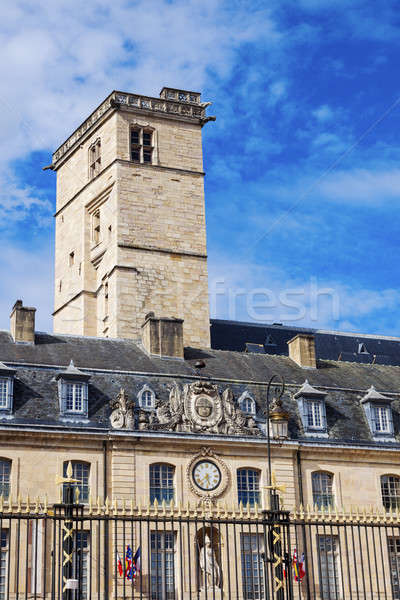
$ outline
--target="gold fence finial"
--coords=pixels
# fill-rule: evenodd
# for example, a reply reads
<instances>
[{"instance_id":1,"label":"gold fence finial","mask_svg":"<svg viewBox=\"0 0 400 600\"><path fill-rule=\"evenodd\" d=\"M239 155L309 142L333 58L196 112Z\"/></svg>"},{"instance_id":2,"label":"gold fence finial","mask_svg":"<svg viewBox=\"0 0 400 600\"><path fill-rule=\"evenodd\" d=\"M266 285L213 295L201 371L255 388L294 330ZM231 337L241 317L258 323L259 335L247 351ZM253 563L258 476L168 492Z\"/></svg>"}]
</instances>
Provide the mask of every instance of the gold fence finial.
<instances>
[{"instance_id":1,"label":"gold fence finial","mask_svg":"<svg viewBox=\"0 0 400 600\"><path fill-rule=\"evenodd\" d=\"M17 513L21 513L22 511L22 504L21 495L19 492L17 499Z\"/></svg>"},{"instance_id":2,"label":"gold fence finial","mask_svg":"<svg viewBox=\"0 0 400 600\"><path fill-rule=\"evenodd\" d=\"M4 511L4 496L2 493L0 496L0 513L3 513Z\"/></svg>"},{"instance_id":3,"label":"gold fence finial","mask_svg":"<svg viewBox=\"0 0 400 600\"><path fill-rule=\"evenodd\" d=\"M47 514L48 512L48 497L46 492L44 498L44 503L43 510L44 514Z\"/></svg>"},{"instance_id":4,"label":"gold fence finial","mask_svg":"<svg viewBox=\"0 0 400 600\"><path fill-rule=\"evenodd\" d=\"M74 491L75 501L76 504L79 504L80 492L79 488L80 487L76 486Z\"/></svg>"},{"instance_id":5,"label":"gold fence finial","mask_svg":"<svg viewBox=\"0 0 400 600\"><path fill-rule=\"evenodd\" d=\"M100 498L101 497L97 496L97 515L100 515L101 513L101 507Z\"/></svg>"},{"instance_id":6,"label":"gold fence finial","mask_svg":"<svg viewBox=\"0 0 400 600\"><path fill-rule=\"evenodd\" d=\"M88 510L90 515L91 513L92 515L92 495L93 494L89 493Z\"/></svg>"},{"instance_id":7,"label":"gold fence finial","mask_svg":"<svg viewBox=\"0 0 400 600\"><path fill-rule=\"evenodd\" d=\"M26 508L25 512L28 513L30 512L30 498L28 493L26 503Z\"/></svg>"},{"instance_id":8,"label":"gold fence finial","mask_svg":"<svg viewBox=\"0 0 400 600\"><path fill-rule=\"evenodd\" d=\"M110 504L108 496L107 496L105 500L105 515L109 515L110 511L109 508L109 504Z\"/></svg>"}]
</instances>

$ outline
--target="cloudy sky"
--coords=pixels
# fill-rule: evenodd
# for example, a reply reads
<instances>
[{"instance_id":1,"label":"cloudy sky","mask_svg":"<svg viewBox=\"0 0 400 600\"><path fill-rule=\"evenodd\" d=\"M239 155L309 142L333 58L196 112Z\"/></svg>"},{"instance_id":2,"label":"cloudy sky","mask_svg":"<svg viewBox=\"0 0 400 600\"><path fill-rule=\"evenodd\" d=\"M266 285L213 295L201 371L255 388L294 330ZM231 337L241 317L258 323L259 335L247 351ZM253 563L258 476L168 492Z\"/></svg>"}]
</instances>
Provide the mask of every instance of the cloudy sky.
<instances>
[{"instance_id":1,"label":"cloudy sky","mask_svg":"<svg viewBox=\"0 0 400 600\"><path fill-rule=\"evenodd\" d=\"M397 214L400 195L400 87L398 81L400 26L397 2L380 0L378 16L376 2L359 0L181 1L144 0L128 1L4 0L0 7L0 255L0 328L8 328L9 310L17 297L37 307L37 328L50 331L53 289L53 216L55 201L55 174L40 169L51 162L51 153L113 88L157 96L163 85L202 91L202 99L214 102L209 112L218 118L204 128L209 265L212 313L221 318L269 321L396 335L400 334L399 220Z\"/></svg>"}]
</instances>

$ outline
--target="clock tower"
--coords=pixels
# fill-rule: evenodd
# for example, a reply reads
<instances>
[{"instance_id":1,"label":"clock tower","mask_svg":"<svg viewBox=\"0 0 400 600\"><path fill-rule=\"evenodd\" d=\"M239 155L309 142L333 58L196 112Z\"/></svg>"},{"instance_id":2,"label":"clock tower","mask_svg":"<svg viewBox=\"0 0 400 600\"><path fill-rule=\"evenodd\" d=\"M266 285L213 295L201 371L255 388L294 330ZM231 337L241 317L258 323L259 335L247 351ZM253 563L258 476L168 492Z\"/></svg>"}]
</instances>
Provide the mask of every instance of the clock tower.
<instances>
[{"instance_id":1,"label":"clock tower","mask_svg":"<svg viewBox=\"0 0 400 600\"><path fill-rule=\"evenodd\" d=\"M202 145L202 126L214 117L206 117L207 103L201 103L200 93L164 88L157 98L130 93L112 92L54 153L52 167L57 173L54 332L59 333L106 337L139 339L141 326L149 312L165 317L176 317L184 320L184 342L186 346L208 347L210 343Z\"/></svg>"}]
</instances>

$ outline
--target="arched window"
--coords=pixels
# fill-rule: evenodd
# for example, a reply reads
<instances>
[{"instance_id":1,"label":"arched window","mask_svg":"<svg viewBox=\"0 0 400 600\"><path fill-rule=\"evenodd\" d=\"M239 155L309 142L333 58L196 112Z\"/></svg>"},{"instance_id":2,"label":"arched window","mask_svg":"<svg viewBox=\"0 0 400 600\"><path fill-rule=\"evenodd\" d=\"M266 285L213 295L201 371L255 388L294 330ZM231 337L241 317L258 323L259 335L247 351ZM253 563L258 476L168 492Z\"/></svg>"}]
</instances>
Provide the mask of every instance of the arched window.
<instances>
[{"instance_id":1,"label":"arched window","mask_svg":"<svg viewBox=\"0 0 400 600\"><path fill-rule=\"evenodd\" d=\"M323 508L333 507L334 503L334 498L332 489L333 487L333 475L329 473L321 471L312 473L312 484L313 504L319 509Z\"/></svg>"},{"instance_id":2,"label":"arched window","mask_svg":"<svg viewBox=\"0 0 400 600\"><path fill-rule=\"evenodd\" d=\"M150 503L152 504L156 500L160 503L164 500L169 503L174 497L174 485L173 481L175 468L171 465L163 463L156 464L150 465L149 473L150 483Z\"/></svg>"},{"instance_id":3,"label":"arched window","mask_svg":"<svg viewBox=\"0 0 400 600\"><path fill-rule=\"evenodd\" d=\"M395 509L400 508L400 477L393 475L383 475L381 478L381 485L382 503L386 510Z\"/></svg>"},{"instance_id":4,"label":"arched window","mask_svg":"<svg viewBox=\"0 0 400 600\"><path fill-rule=\"evenodd\" d=\"M72 467L72 478L77 480L79 482L74 485L74 502L76 498L76 489L80 490L79 491L79 502L88 502L90 490L89 485L90 468L90 464L86 462L71 461ZM67 472L69 461L65 461L63 464L63 476L67 478ZM66 496L66 492L68 484L64 484L63 489L63 499L65 503L67 499Z\"/></svg>"},{"instance_id":5,"label":"arched window","mask_svg":"<svg viewBox=\"0 0 400 600\"><path fill-rule=\"evenodd\" d=\"M148 385L144 385L140 391L139 390L138 396L139 406L144 409L151 409L155 407L155 393Z\"/></svg>"},{"instance_id":6,"label":"arched window","mask_svg":"<svg viewBox=\"0 0 400 600\"><path fill-rule=\"evenodd\" d=\"M239 401L239 405L242 411L248 414L255 414L256 412L256 407L255 402L251 395L246 391L240 396Z\"/></svg>"},{"instance_id":7,"label":"arched window","mask_svg":"<svg viewBox=\"0 0 400 600\"><path fill-rule=\"evenodd\" d=\"M6 459L0 459L0 494L5 499L9 497L10 489L10 481L11 465L11 461Z\"/></svg>"},{"instance_id":8,"label":"arched window","mask_svg":"<svg viewBox=\"0 0 400 600\"><path fill-rule=\"evenodd\" d=\"M241 503L245 506L249 505L253 506L260 503L260 494L259 490L260 480L260 473L258 470L247 468L237 469L237 472L238 503Z\"/></svg>"}]
</instances>

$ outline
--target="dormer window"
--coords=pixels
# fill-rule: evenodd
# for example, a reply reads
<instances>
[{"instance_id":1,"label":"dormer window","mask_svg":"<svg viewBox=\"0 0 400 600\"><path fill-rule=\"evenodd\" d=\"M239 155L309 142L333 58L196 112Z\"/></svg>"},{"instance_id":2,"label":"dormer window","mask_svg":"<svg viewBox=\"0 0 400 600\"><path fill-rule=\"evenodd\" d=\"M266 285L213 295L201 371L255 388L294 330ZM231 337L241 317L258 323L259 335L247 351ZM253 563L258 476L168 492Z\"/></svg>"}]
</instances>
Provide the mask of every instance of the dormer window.
<instances>
[{"instance_id":1,"label":"dormer window","mask_svg":"<svg viewBox=\"0 0 400 600\"><path fill-rule=\"evenodd\" d=\"M299 409L305 434L310 436L315 435L325 437L327 436L327 426L326 417L325 398L326 394L310 385L307 379L300 389L293 397L298 400Z\"/></svg>"},{"instance_id":2,"label":"dormer window","mask_svg":"<svg viewBox=\"0 0 400 600\"><path fill-rule=\"evenodd\" d=\"M375 439L390 441L394 440L394 433L392 412L391 405L391 399L377 391L372 385L371 387L361 401L371 430L371 432Z\"/></svg>"},{"instance_id":3,"label":"dormer window","mask_svg":"<svg viewBox=\"0 0 400 600\"><path fill-rule=\"evenodd\" d=\"M155 408L155 393L148 385L144 385L142 389L138 392L138 399L139 405L142 409L149 410Z\"/></svg>"},{"instance_id":4,"label":"dormer window","mask_svg":"<svg viewBox=\"0 0 400 600\"><path fill-rule=\"evenodd\" d=\"M90 376L76 368L72 360L69 366L64 372L60 373L57 377L59 388L60 414L65 417L75 418L80 417L88 418L88 381Z\"/></svg>"},{"instance_id":5,"label":"dormer window","mask_svg":"<svg viewBox=\"0 0 400 600\"><path fill-rule=\"evenodd\" d=\"M13 404L13 389L15 370L8 368L7 366L0 362L0 413L8 412L7 413L12 412Z\"/></svg>"},{"instance_id":6,"label":"dormer window","mask_svg":"<svg viewBox=\"0 0 400 600\"><path fill-rule=\"evenodd\" d=\"M240 396L239 401L239 405L241 410L245 413L254 415L256 412L256 405L254 400L250 394L246 391Z\"/></svg>"},{"instance_id":7,"label":"dormer window","mask_svg":"<svg viewBox=\"0 0 400 600\"><path fill-rule=\"evenodd\" d=\"M153 160L153 153L154 147L153 140L154 134L153 130L135 126L131 130L131 160L134 162L141 163L152 164Z\"/></svg>"},{"instance_id":8,"label":"dormer window","mask_svg":"<svg viewBox=\"0 0 400 600\"><path fill-rule=\"evenodd\" d=\"M369 354L369 353L365 344L363 343L359 343L358 346L358 353L361 354Z\"/></svg>"}]
</instances>

